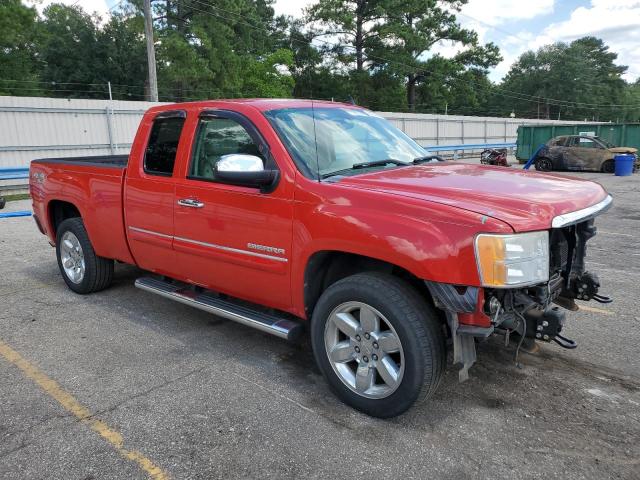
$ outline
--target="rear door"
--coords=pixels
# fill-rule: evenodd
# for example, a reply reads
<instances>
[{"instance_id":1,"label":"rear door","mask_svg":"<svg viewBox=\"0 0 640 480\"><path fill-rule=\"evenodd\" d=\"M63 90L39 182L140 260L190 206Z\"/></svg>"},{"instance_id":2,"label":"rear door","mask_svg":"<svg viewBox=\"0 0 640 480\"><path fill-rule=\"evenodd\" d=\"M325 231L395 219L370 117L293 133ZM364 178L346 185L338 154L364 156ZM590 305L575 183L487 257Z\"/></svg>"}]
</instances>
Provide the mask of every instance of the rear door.
<instances>
[{"instance_id":1,"label":"rear door","mask_svg":"<svg viewBox=\"0 0 640 480\"><path fill-rule=\"evenodd\" d=\"M186 278L193 283L243 299L281 309L287 309L291 306L290 285L290 256L292 236L293 198L291 189L282 180L273 192L262 192L258 189L221 183L215 179L215 163L224 155L238 153L259 156L267 166L277 166L267 143L254 125L243 115L232 111L216 110L204 112L199 118L184 178L177 181L173 204L175 213L174 246L177 261Z\"/></svg>"},{"instance_id":2,"label":"rear door","mask_svg":"<svg viewBox=\"0 0 640 480\"><path fill-rule=\"evenodd\" d=\"M566 163L566 168L570 170L598 170L603 153L602 146L591 137L581 136L570 137L568 145L563 156Z\"/></svg>"},{"instance_id":3,"label":"rear door","mask_svg":"<svg viewBox=\"0 0 640 480\"><path fill-rule=\"evenodd\" d=\"M144 269L165 275L175 276L176 272L175 254L172 247L174 230L173 209L175 190L175 181L174 172L179 154L186 116L185 111L177 110L160 113L149 121L149 137L143 151L135 153L143 158L136 167L131 166L126 175L125 194L125 219L130 248L137 265Z\"/></svg>"}]
</instances>

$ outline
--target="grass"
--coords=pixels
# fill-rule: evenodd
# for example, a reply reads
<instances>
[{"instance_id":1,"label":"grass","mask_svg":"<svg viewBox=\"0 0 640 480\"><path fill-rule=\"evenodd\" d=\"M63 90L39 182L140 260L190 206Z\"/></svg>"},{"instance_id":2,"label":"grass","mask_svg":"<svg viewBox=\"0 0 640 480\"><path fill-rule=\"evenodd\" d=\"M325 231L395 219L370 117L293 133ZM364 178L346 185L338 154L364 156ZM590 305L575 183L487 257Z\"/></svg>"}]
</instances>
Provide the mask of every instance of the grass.
<instances>
[{"instance_id":1,"label":"grass","mask_svg":"<svg viewBox=\"0 0 640 480\"><path fill-rule=\"evenodd\" d=\"M11 195L5 195L4 197L7 203L8 202L29 199L30 199L30 195L28 194L15 194Z\"/></svg>"}]
</instances>

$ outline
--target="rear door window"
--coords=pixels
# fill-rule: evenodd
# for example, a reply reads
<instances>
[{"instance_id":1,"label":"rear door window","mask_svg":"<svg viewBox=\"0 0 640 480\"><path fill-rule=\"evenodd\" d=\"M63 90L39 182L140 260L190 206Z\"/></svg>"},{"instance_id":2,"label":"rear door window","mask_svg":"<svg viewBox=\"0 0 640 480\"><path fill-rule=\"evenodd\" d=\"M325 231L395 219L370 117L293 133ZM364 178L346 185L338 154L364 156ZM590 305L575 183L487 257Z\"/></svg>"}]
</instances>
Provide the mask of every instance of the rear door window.
<instances>
[{"instance_id":1,"label":"rear door window","mask_svg":"<svg viewBox=\"0 0 640 480\"><path fill-rule=\"evenodd\" d=\"M165 176L171 176L173 173L179 142L185 120L185 115L181 112L169 112L170 116L165 116L159 115L154 121L145 153L144 164L144 171L149 174Z\"/></svg>"}]
</instances>

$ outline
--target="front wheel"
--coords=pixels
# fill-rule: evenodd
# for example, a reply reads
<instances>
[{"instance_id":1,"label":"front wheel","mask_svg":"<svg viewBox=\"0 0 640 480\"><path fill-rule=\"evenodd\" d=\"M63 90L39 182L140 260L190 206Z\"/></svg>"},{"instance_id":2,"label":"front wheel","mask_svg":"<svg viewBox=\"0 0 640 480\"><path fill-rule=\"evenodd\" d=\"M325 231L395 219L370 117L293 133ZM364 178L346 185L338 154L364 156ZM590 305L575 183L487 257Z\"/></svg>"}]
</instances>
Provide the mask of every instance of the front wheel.
<instances>
[{"instance_id":1,"label":"front wheel","mask_svg":"<svg viewBox=\"0 0 640 480\"><path fill-rule=\"evenodd\" d=\"M111 284L113 276L114 264L113 260L101 257L96 254L90 241L86 230L80 218L70 218L63 221L59 226L57 232L56 251L59 268L67 286L76 293L85 294L103 290Z\"/></svg>"},{"instance_id":2,"label":"front wheel","mask_svg":"<svg viewBox=\"0 0 640 480\"><path fill-rule=\"evenodd\" d=\"M324 292L314 310L311 327L311 338L316 362L335 394L345 403L369 415L382 418L397 416L412 406L416 401L428 397L437 388L445 367L445 344L441 326L432 307L407 283L391 275L375 273L363 273L348 277L332 285Z\"/></svg>"},{"instance_id":3,"label":"front wheel","mask_svg":"<svg viewBox=\"0 0 640 480\"><path fill-rule=\"evenodd\" d=\"M548 158L542 157L535 160L535 169L538 171L552 171L553 169L553 164L551 160Z\"/></svg>"}]
</instances>

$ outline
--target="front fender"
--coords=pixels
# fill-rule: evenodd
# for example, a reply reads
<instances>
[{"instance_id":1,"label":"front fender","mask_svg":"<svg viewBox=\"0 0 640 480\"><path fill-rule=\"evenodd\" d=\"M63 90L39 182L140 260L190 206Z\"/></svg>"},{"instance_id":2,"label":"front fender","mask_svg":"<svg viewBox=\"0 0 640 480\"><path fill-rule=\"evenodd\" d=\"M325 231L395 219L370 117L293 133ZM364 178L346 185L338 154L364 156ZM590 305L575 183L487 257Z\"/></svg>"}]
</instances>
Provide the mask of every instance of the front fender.
<instances>
[{"instance_id":1,"label":"front fender","mask_svg":"<svg viewBox=\"0 0 640 480\"><path fill-rule=\"evenodd\" d=\"M342 197L320 203L296 202L293 229L292 289L296 311L304 303L303 285L306 266L313 255L321 251L336 251L350 253L378 259L403 268L419 278L436 282L479 286L473 243L476 234L483 232L497 232L512 233L511 227L502 221L476 213L445 205L406 198L375 192L358 191L347 197Z\"/></svg>"}]
</instances>

